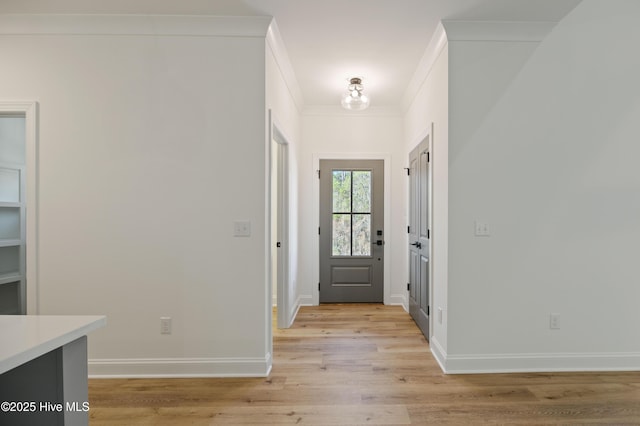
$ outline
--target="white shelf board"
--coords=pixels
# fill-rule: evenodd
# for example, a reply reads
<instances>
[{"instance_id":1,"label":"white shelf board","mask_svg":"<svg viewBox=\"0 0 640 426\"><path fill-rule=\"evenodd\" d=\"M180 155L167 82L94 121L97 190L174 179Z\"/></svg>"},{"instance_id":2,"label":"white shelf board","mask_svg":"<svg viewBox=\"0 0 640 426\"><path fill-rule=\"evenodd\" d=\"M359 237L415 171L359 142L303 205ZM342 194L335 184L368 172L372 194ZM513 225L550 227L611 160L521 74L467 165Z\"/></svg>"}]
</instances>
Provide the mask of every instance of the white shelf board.
<instances>
[{"instance_id":1,"label":"white shelf board","mask_svg":"<svg viewBox=\"0 0 640 426\"><path fill-rule=\"evenodd\" d=\"M1 285L13 282L19 281L23 278L19 271L12 271L0 274L0 285Z\"/></svg>"},{"instance_id":2,"label":"white shelf board","mask_svg":"<svg viewBox=\"0 0 640 426\"><path fill-rule=\"evenodd\" d=\"M0 247L7 247L20 246L22 243L23 242L19 239L0 239Z\"/></svg>"},{"instance_id":3,"label":"white shelf board","mask_svg":"<svg viewBox=\"0 0 640 426\"><path fill-rule=\"evenodd\" d=\"M23 206L23 203L17 202L12 202L0 201L0 208L19 208Z\"/></svg>"}]
</instances>

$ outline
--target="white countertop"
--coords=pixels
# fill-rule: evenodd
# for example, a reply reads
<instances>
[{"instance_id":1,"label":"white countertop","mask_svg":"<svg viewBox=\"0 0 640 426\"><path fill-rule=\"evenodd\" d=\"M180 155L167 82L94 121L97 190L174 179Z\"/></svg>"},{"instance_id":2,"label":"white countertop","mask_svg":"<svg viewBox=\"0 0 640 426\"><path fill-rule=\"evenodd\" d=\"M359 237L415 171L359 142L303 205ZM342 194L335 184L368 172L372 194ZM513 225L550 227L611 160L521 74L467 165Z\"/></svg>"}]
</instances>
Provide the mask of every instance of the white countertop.
<instances>
[{"instance_id":1,"label":"white countertop","mask_svg":"<svg viewBox=\"0 0 640 426\"><path fill-rule=\"evenodd\" d=\"M79 338L94 330L106 325L106 316L60 316L38 315L0 315L0 374L10 370L29 361Z\"/></svg>"}]
</instances>

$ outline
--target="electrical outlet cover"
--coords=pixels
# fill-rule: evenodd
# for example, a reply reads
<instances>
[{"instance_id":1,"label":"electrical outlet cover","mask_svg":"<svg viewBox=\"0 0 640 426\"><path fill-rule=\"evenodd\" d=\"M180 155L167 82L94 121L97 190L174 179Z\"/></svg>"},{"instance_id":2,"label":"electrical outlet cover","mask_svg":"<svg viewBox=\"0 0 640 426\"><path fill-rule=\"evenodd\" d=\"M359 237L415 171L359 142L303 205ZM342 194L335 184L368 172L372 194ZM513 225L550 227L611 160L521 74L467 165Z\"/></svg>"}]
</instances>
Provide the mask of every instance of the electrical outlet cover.
<instances>
[{"instance_id":1,"label":"electrical outlet cover","mask_svg":"<svg viewBox=\"0 0 640 426\"><path fill-rule=\"evenodd\" d=\"M234 236L239 237L247 237L251 236L251 222L245 221L238 221L234 222Z\"/></svg>"},{"instance_id":2,"label":"electrical outlet cover","mask_svg":"<svg viewBox=\"0 0 640 426\"><path fill-rule=\"evenodd\" d=\"M487 223L478 221L475 221L475 228L474 235L477 236L489 236L489 228Z\"/></svg>"}]
</instances>

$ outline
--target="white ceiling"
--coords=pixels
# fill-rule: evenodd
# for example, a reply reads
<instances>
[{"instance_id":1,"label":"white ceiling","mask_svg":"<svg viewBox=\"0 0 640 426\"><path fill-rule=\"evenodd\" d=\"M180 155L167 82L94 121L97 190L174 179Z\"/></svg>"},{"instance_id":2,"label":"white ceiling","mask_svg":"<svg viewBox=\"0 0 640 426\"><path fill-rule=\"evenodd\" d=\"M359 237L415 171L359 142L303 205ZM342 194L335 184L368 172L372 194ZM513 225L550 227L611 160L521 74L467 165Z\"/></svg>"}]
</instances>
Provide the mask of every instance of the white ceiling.
<instances>
[{"instance_id":1,"label":"white ceiling","mask_svg":"<svg viewBox=\"0 0 640 426\"><path fill-rule=\"evenodd\" d=\"M345 90L348 77L362 76L366 94L370 96L373 106L397 108L400 104L403 94L432 36L438 22L445 19L468 20L545 21L559 21L582 0L0 0L0 13L73 13L148 14L267 15L275 18L294 70L306 106L338 105L340 96Z\"/></svg>"}]
</instances>

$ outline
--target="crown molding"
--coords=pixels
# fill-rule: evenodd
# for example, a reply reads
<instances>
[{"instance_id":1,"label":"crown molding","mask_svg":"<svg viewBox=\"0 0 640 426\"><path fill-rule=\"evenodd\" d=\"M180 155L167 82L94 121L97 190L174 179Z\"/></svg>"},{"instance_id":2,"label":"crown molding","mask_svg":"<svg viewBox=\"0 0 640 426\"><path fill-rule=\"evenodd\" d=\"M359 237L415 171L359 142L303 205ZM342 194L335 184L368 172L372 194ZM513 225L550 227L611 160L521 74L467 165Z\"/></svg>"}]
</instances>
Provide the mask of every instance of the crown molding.
<instances>
[{"instance_id":1,"label":"crown molding","mask_svg":"<svg viewBox=\"0 0 640 426\"><path fill-rule=\"evenodd\" d=\"M65 15L61 14L0 14L0 35L126 35L149 36L163 35L178 36L240 37L265 37L272 18L265 16L202 16L180 15L96 15L74 14Z\"/></svg>"},{"instance_id":2,"label":"crown molding","mask_svg":"<svg viewBox=\"0 0 640 426\"><path fill-rule=\"evenodd\" d=\"M523 22L501 21L466 21L444 20L442 22L448 41L500 41L523 42L539 42L543 40L557 24L557 22Z\"/></svg>"},{"instance_id":3,"label":"crown molding","mask_svg":"<svg viewBox=\"0 0 640 426\"><path fill-rule=\"evenodd\" d=\"M447 35L441 21L438 24L430 41L404 93L401 105L404 112L408 111L416 96L424 82L428 77L434 65L441 53L448 43Z\"/></svg>"},{"instance_id":4,"label":"crown molding","mask_svg":"<svg viewBox=\"0 0 640 426\"><path fill-rule=\"evenodd\" d=\"M404 112L408 111L420 88L428 77L435 63L443 50L450 41L494 41L517 42L541 42L557 24L557 22L522 22L500 21L466 21L444 20L439 23L429 44L423 55L413 76L408 85L402 100L402 108Z\"/></svg>"},{"instance_id":5,"label":"crown molding","mask_svg":"<svg viewBox=\"0 0 640 426\"><path fill-rule=\"evenodd\" d=\"M316 106L306 106L302 111L302 116L336 116L345 117L349 116L370 117L402 117L402 113L401 108L377 106L373 106L361 111L353 111L347 110L338 105L318 105Z\"/></svg>"},{"instance_id":6,"label":"crown molding","mask_svg":"<svg viewBox=\"0 0 640 426\"><path fill-rule=\"evenodd\" d=\"M304 106L304 99L289 57L278 27L274 17L271 21L266 34L267 43L272 52L276 63L282 75L289 92L293 99L299 112Z\"/></svg>"}]
</instances>

